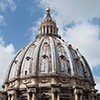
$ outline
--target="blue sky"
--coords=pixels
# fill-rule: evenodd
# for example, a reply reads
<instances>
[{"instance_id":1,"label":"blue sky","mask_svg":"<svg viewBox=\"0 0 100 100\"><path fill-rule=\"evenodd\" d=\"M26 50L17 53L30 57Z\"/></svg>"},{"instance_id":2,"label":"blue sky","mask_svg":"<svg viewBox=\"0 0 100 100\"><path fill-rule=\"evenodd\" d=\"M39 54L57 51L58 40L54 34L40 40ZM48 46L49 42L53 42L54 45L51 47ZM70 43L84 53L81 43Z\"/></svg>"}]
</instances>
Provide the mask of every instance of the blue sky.
<instances>
[{"instance_id":1,"label":"blue sky","mask_svg":"<svg viewBox=\"0 0 100 100\"><path fill-rule=\"evenodd\" d=\"M0 16L1 14L4 18L7 25L1 28L1 37L2 35L4 39L6 44L13 43L15 47L16 51L17 50L27 43L30 39L30 35L29 37L30 34L28 34L29 32L29 28L33 25L35 25L35 23L42 15L43 17L43 10L38 6L38 2L34 0L33 1L31 0L19 0L21 1L16 0L16 9L13 11L10 10L12 9L8 6L5 10L6 11L0 11Z\"/></svg>"},{"instance_id":2,"label":"blue sky","mask_svg":"<svg viewBox=\"0 0 100 100\"><path fill-rule=\"evenodd\" d=\"M38 30L39 24L41 20L44 16L47 3L49 3L51 10L53 18L56 19L57 24L59 28L59 33L62 37L66 41L72 44L77 48L79 48L80 51L85 57L88 61L95 78L97 84L97 88L100 90L100 63L100 9L100 0L74 0L76 1L70 0L21 0L0 0L0 70L2 70L2 72L0 72L0 84L2 84L2 82L7 71L8 66L12 59L20 48L25 45L30 41L35 39L36 34L38 34Z\"/></svg>"}]
</instances>

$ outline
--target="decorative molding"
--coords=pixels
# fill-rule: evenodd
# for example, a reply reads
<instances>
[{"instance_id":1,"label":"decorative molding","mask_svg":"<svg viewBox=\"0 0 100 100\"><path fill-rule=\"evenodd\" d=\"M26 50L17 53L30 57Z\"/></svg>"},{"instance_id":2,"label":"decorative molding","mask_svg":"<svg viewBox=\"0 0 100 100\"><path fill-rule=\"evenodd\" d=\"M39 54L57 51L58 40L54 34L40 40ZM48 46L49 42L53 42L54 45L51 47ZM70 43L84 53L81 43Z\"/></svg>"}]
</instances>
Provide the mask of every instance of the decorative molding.
<instances>
[{"instance_id":1,"label":"decorative molding","mask_svg":"<svg viewBox=\"0 0 100 100\"><path fill-rule=\"evenodd\" d=\"M42 83L46 83L51 82L51 78L40 78L40 80Z\"/></svg>"},{"instance_id":2,"label":"decorative molding","mask_svg":"<svg viewBox=\"0 0 100 100\"><path fill-rule=\"evenodd\" d=\"M15 82L13 82L9 84L9 88L11 88L15 86Z\"/></svg>"},{"instance_id":3,"label":"decorative molding","mask_svg":"<svg viewBox=\"0 0 100 100\"><path fill-rule=\"evenodd\" d=\"M72 81L70 79L64 78L59 78L60 82L63 83L70 83Z\"/></svg>"},{"instance_id":4,"label":"decorative molding","mask_svg":"<svg viewBox=\"0 0 100 100\"><path fill-rule=\"evenodd\" d=\"M24 82L22 83L26 84L31 83L31 80L27 79L26 79L22 81Z\"/></svg>"}]
</instances>

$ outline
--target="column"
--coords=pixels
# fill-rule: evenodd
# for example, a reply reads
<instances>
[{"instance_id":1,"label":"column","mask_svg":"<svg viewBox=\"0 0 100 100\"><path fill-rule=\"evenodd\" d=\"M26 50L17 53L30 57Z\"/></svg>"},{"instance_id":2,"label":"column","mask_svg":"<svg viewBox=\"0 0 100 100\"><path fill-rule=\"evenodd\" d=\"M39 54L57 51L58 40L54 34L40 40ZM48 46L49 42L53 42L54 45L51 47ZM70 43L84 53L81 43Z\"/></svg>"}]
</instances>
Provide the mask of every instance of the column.
<instances>
[{"instance_id":1,"label":"column","mask_svg":"<svg viewBox=\"0 0 100 100\"><path fill-rule=\"evenodd\" d=\"M32 88L34 89L28 90L28 100L35 100L35 97L36 89Z\"/></svg>"},{"instance_id":2,"label":"column","mask_svg":"<svg viewBox=\"0 0 100 100\"><path fill-rule=\"evenodd\" d=\"M40 28L40 34L42 34L42 28Z\"/></svg>"},{"instance_id":3,"label":"column","mask_svg":"<svg viewBox=\"0 0 100 100\"><path fill-rule=\"evenodd\" d=\"M75 100L78 100L78 92L76 88L74 91L74 94Z\"/></svg>"},{"instance_id":4,"label":"column","mask_svg":"<svg viewBox=\"0 0 100 100\"><path fill-rule=\"evenodd\" d=\"M52 89L52 100L60 100L60 88L58 87L55 88L54 86Z\"/></svg>"},{"instance_id":5,"label":"column","mask_svg":"<svg viewBox=\"0 0 100 100\"><path fill-rule=\"evenodd\" d=\"M31 100L30 96L30 92L28 92L27 99L30 100Z\"/></svg>"},{"instance_id":6,"label":"column","mask_svg":"<svg viewBox=\"0 0 100 100\"><path fill-rule=\"evenodd\" d=\"M11 100L11 98L9 94L8 96L8 100Z\"/></svg>"},{"instance_id":7,"label":"column","mask_svg":"<svg viewBox=\"0 0 100 100\"><path fill-rule=\"evenodd\" d=\"M83 92L82 88L78 88L80 87L76 88L75 86L74 91L74 96L75 100L82 100L83 98Z\"/></svg>"},{"instance_id":8,"label":"column","mask_svg":"<svg viewBox=\"0 0 100 100\"><path fill-rule=\"evenodd\" d=\"M17 97L15 92L13 95L12 93L11 100L17 100Z\"/></svg>"},{"instance_id":9,"label":"column","mask_svg":"<svg viewBox=\"0 0 100 100\"><path fill-rule=\"evenodd\" d=\"M80 94L80 100L82 100L82 94Z\"/></svg>"},{"instance_id":10,"label":"column","mask_svg":"<svg viewBox=\"0 0 100 100\"><path fill-rule=\"evenodd\" d=\"M35 100L35 93L33 93L32 96L32 100Z\"/></svg>"},{"instance_id":11,"label":"column","mask_svg":"<svg viewBox=\"0 0 100 100\"><path fill-rule=\"evenodd\" d=\"M55 100L55 96L53 90L52 93L52 100Z\"/></svg>"},{"instance_id":12,"label":"column","mask_svg":"<svg viewBox=\"0 0 100 100\"><path fill-rule=\"evenodd\" d=\"M54 25L52 28L52 33L54 33Z\"/></svg>"},{"instance_id":13,"label":"column","mask_svg":"<svg viewBox=\"0 0 100 100\"><path fill-rule=\"evenodd\" d=\"M60 94L58 92L57 96L57 100L60 100Z\"/></svg>"},{"instance_id":14,"label":"column","mask_svg":"<svg viewBox=\"0 0 100 100\"><path fill-rule=\"evenodd\" d=\"M44 26L44 33L47 34L47 26Z\"/></svg>"},{"instance_id":15,"label":"column","mask_svg":"<svg viewBox=\"0 0 100 100\"><path fill-rule=\"evenodd\" d=\"M15 99L14 98L14 93L11 98L11 100L17 100Z\"/></svg>"},{"instance_id":16,"label":"column","mask_svg":"<svg viewBox=\"0 0 100 100\"><path fill-rule=\"evenodd\" d=\"M51 27L49 25L49 32L51 35Z\"/></svg>"},{"instance_id":17,"label":"column","mask_svg":"<svg viewBox=\"0 0 100 100\"><path fill-rule=\"evenodd\" d=\"M76 92L75 94L74 92L75 100L78 100L78 96Z\"/></svg>"},{"instance_id":18,"label":"column","mask_svg":"<svg viewBox=\"0 0 100 100\"><path fill-rule=\"evenodd\" d=\"M44 28L42 26L42 35L44 32Z\"/></svg>"}]
</instances>

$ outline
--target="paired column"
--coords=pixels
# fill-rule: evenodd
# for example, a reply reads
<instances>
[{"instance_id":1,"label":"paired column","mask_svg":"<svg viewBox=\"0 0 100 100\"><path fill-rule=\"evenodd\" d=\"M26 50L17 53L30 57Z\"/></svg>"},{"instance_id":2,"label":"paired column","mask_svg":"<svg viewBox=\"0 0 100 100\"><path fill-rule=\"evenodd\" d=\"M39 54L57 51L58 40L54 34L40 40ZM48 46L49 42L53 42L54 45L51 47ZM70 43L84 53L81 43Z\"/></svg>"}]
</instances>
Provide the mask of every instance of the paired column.
<instances>
[{"instance_id":1,"label":"paired column","mask_svg":"<svg viewBox=\"0 0 100 100\"><path fill-rule=\"evenodd\" d=\"M82 90L75 88L74 90L74 94L75 100L82 100Z\"/></svg>"},{"instance_id":2,"label":"paired column","mask_svg":"<svg viewBox=\"0 0 100 100\"><path fill-rule=\"evenodd\" d=\"M35 100L35 98L36 88L32 88L34 89L28 89L28 100Z\"/></svg>"},{"instance_id":3,"label":"paired column","mask_svg":"<svg viewBox=\"0 0 100 100\"><path fill-rule=\"evenodd\" d=\"M58 92L57 96L57 100L60 100L60 93Z\"/></svg>"},{"instance_id":4,"label":"paired column","mask_svg":"<svg viewBox=\"0 0 100 100\"><path fill-rule=\"evenodd\" d=\"M9 91L8 96L8 100L17 100L17 93L14 89L14 91Z\"/></svg>"},{"instance_id":5,"label":"paired column","mask_svg":"<svg viewBox=\"0 0 100 100\"><path fill-rule=\"evenodd\" d=\"M92 92L92 100L97 100L97 96L95 92L93 90Z\"/></svg>"},{"instance_id":6,"label":"paired column","mask_svg":"<svg viewBox=\"0 0 100 100\"><path fill-rule=\"evenodd\" d=\"M52 87L52 100L60 100L60 88L58 87Z\"/></svg>"}]
</instances>

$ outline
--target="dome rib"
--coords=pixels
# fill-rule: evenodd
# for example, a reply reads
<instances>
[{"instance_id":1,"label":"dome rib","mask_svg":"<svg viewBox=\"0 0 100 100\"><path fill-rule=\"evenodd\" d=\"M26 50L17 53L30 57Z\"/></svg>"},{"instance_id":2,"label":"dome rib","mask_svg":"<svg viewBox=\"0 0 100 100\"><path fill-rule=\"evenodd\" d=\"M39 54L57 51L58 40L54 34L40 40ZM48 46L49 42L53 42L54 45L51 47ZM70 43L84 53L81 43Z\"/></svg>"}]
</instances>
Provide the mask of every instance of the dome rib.
<instances>
[{"instance_id":1,"label":"dome rib","mask_svg":"<svg viewBox=\"0 0 100 100\"><path fill-rule=\"evenodd\" d=\"M31 66L33 63L33 57L34 53L35 45L33 42L27 51L23 60L21 68L21 75L19 76L22 76L26 74L26 75L31 73L32 71L32 66ZM23 74L23 72L24 72L24 73Z\"/></svg>"},{"instance_id":2,"label":"dome rib","mask_svg":"<svg viewBox=\"0 0 100 100\"><path fill-rule=\"evenodd\" d=\"M74 70L73 65L71 54L71 53L66 44L65 45L65 41L64 43L63 41L59 39L59 40L62 44L66 51L69 59L71 72L71 76L74 76L74 71L73 68Z\"/></svg>"},{"instance_id":3,"label":"dome rib","mask_svg":"<svg viewBox=\"0 0 100 100\"><path fill-rule=\"evenodd\" d=\"M82 56L83 60L85 63L86 66L87 64L86 68L87 66L87 72L88 70L90 75L89 78L91 79L91 83L95 86L95 82L91 71L89 65L84 57L85 56Z\"/></svg>"},{"instance_id":4,"label":"dome rib","mask_svg":"<svg viewBox=\"0 0 100 100\"><path fill-rule=\"evenodd\" d=\"M7 76L4 83L5 83L10 80L9 79L10 72L12 68L13 63L19 54L21 50L20 50L12 61L10 65L9 64L8 72L6 76Z\"/></svg>"},{"instance_id":5,"label":"dome rib","mask_svg":"<svg viewBox=\"0 0 100 100\"><path fill-rule=\"evenodd\" d=\"M36 47L35 52L36 56L34 57L36 57L34 61L34 67L35 65L34 69L35 68L34 72L35 70L35 75L38 75L39 67L38 69L39 65L39 59L41 46L43 42L46 37L45 35L43 38L42 36L42 38L38 44L37 46L39 47Z\"/></svg>"},{"instance_id":6,"label":"dome rib","mask_svg":"<svg viewBox=\"0 0 100 100\"><path fill-rule=\"evenodd\" d=\"M59 66L57 62L58 62L56 52L56 48L55 43L53 39L54 38L49 37L51 42L50 46L51 44L51 48L52 60L52 73L55 74L56 74L58 69L56 68Z\"/></svg>"},{"instance_id":7,"label":"dome rib","mask_svg":"<svg viewBox=\"0 0 100 100\"><path fill-rule=\"evenodd\" d=\"M17 69L16 74L17 74L17 77L13 76L13 79L14 77L17 78L20 76L21 66L26 53L30 46L31 46L32 42L30 43L25 48L22 48L22 50L19 51L18 55L16 56L16 58L13 60L12 65L14 64L14 62L17 58L22 53L21 58L19 59L19 64L18 64L17 68L19 68ZM12 70L12 67L14 67L14 66L11 66L11 70L10 70L10 73L8 77L10 78L10 74L11 74L11 77L12 77L11 70ZM25 49L26 49L26 50ZM25 51L24 51L25 50Z\"/></svg>"}]
</instances>

